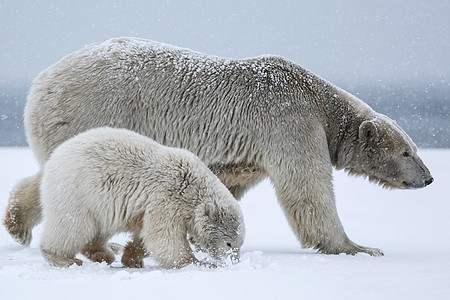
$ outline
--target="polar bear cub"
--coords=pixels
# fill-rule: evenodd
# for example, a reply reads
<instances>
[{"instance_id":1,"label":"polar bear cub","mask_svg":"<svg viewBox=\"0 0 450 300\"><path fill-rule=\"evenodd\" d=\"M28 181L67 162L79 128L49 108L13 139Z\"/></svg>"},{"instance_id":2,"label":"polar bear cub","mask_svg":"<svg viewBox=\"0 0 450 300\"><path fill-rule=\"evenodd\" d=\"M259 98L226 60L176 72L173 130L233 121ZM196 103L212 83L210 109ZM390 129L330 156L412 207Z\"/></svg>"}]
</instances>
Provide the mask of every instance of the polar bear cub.
<instances>
[{"instance_id":1,"label":"polar bear cub","mask_svg":"<svg viewBox=\"0 0 450 300\"><path fill-rule=\"evenodd\" d=\"M40 189L44 220L44 227L40 246L43 256L52 265L61 267L83 263L74 256L80 252L93 261L112 263L116 257L107 244L110 237L119 232L131 232L133 238L124 248L122 263L128 267L143 267L143 257L150 255L164 268L179 268L191 263L199 263L191 249L188 238L216 259L222 262L229 257L235 263L238 259L245 232L242 213L238 204L229 191L197 157L187 150L165 147L148 138L128 130L103 127L86 131L60 145L53 153L44 168Z\"/></svg>"}]
</instances>

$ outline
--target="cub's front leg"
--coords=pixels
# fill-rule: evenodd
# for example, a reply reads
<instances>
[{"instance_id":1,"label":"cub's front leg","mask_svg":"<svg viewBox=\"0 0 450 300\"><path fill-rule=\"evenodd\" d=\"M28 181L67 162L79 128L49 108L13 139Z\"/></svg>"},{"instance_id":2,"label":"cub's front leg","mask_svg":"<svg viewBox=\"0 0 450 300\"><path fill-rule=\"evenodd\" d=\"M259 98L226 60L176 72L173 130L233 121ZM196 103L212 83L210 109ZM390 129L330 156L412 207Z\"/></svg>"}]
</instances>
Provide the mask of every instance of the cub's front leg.
<instances>
[{"instance_id":1,"label":"cub's front leg","mask_svg":"<svg viewBox=\"0 0 450 300\"><path fill-rule=\"evenodd\" d=\"M178 218L168 218L163 214L158 214L157 210L150 213L146 213L143 218L143 226L140 236L142 240L142 245L146 252L145 253L152 257L165 269L178 269L190 264L199 264L199 262L194 255L187 239L187 231L185 227L184 221Z\"/></svg>"},{"instance_id":2,"label":"cub's front leg","mask_svg":"<svg viewBox=\"0 0 450 300\"><path fill-rule=\"evenodd\" d=\"M105 262L108 264L112 264L115 260L115 254L113 250L109 246L107 243L109 236L105 236L98 234L89 242L84 246L81 252L85 256L89 259L94 262Z\"/></svg>"}]
</instances>

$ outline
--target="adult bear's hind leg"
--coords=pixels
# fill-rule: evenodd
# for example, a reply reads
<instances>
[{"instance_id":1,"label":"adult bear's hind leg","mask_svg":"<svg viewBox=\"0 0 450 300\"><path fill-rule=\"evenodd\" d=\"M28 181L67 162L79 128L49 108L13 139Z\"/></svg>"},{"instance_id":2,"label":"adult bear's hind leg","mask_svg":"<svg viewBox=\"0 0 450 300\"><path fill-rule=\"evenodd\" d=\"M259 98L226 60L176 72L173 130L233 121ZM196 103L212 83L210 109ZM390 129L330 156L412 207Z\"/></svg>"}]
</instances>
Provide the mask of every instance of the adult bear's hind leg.
<instances>
[{"instance_id":1,"label":"adult bear's hind leg","mask_svg":"<svg viewBox=\"0 0 450 300\"><path fill-rule=\"evenodd\" d=\"M32 239L32 231L33 227L41 222L42 217L41 213L40 196L39 189L42 175L41 171L34 175L23 179L15 186L10 195L8 205L5 216L4 222L3 222L10 235L21 244L25 245L29 245Z\"/></svg>"}]
</instances>

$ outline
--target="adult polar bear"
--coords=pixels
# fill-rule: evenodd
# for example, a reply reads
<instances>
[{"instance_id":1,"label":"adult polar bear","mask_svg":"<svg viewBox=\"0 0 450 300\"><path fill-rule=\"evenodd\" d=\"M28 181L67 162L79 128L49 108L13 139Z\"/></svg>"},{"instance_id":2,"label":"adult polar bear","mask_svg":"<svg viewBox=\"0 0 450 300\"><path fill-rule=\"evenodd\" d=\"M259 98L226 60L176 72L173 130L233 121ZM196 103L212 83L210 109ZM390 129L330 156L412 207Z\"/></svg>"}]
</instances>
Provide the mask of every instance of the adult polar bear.
<instances>
[{"instance_id":1,"label":"adult polar bear","mask_svg":"<svg viewBox=\"0 0 450 300\"><path fill-rule=\"evenodd\" d=\"M381 250L359 246L347 237L337 214L332 182L332 166L363 176L392 188L422 188L433 181L430 173L417 154L417 147L397 124L385 116L378 114L360 100L282 57L266 56L241 60L229 60L211 56L146 40L131 38L120 38L88 46L65 57L39 75L31 88L25 111L25 123L28 142L42 167L51 153L59 144L78 133L94 127L106 126L127 128L148 136L165 145L188 149L201 158L238 199L246 190L268 176L274 185L278 200L294 232L304 247L316 248L323 253L350 253L364 252L374 255L382 255ZM5 224L10 234L23 244L30 243L32 227L41 221L39 201L39 185L41 172L20 181L11 194L5 220Z\"/></svg>"}]
</instances>

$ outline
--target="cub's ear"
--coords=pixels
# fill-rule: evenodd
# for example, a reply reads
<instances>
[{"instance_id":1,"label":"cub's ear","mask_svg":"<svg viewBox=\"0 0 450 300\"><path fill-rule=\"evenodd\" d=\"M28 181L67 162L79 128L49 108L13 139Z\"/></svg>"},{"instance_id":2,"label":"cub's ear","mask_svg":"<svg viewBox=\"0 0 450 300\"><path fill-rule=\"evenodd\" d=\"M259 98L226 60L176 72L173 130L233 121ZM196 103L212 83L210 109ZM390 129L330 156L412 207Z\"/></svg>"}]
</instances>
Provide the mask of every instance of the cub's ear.
<instances>
[{"instance_id":1,"label":"cub's ear","mask_svg":"<svg viewBox=\"0 0 450 300\"><path fill-rule=\"evenodd\" d=\"M216 207L213 202L209 202L205 204L205 215L209 217L211 219L215 215L216 209Z\"/></svg>"},{"instance_id":2,"label":"cub's ear","mask_svg":"<svg viewBox=\"0 0 450 300\"><path fill-rule=\"evenodd\" d=\"M362 122L359 128L359 140L367 143L373 140L377 133L377 128L375 124L372 120L367 120L363 122Z\"/></svg>"}]
</instances>

